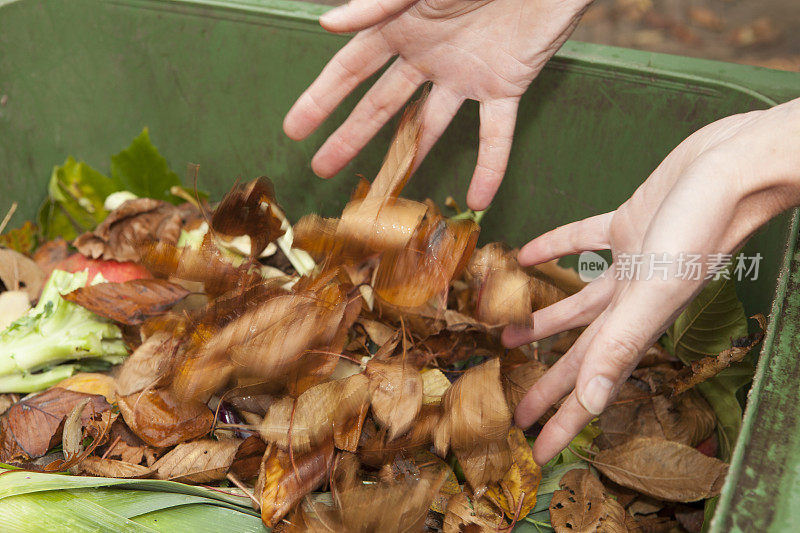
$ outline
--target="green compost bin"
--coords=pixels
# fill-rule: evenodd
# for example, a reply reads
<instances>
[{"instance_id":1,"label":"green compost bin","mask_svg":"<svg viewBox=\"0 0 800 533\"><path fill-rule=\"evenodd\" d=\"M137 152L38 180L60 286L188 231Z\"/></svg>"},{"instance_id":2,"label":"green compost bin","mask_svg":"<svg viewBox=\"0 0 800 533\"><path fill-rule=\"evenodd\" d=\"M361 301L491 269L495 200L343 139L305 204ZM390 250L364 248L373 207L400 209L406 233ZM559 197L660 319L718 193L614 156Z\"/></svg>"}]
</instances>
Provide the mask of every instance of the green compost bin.
<instances>
[{"instance_id":1,"label":"green compost bin","mask_svg":"<svg viewBox=\"0 0 800 533\"><path fill-rule=\"evenodd\" d=\"M53 166L72 154L105 171L102 165L145 127L175 169L198 163L200 186L220 196L236 178L248 179L265 173L276 183L279 199L293 218L312 211L328 215L337 214L355 183L355 174L375 175L394 127L388 125L335 180L323 181L313 176L309 164L313 152L353 106L362 88L311 138L299 144L283 136L280 123L292 103L347 38L328 34L316 23L325 6L278 0L0 0L0 213L5 213L13 200L20 204L11 226L35 215ZM505 181L483 225L483 237L518 244L558 225L618 207L681 140L701 126L727 115L767 107L800 96L800 74L573 42L568 42L539 76L521 102L515 143ZM759 280L737 286L748 312L772 314L734 459L713 523L713 531L781 531L794 529L800 514L800 408L798 403L800 330L800 256L797 251L797 217L790 214L777 219L751 239L745 251L763 255ZM467 103L411 181L408 194L443 201L448 194L462 199L477 156L477 105Z\"/></svg>"}]
</instances>

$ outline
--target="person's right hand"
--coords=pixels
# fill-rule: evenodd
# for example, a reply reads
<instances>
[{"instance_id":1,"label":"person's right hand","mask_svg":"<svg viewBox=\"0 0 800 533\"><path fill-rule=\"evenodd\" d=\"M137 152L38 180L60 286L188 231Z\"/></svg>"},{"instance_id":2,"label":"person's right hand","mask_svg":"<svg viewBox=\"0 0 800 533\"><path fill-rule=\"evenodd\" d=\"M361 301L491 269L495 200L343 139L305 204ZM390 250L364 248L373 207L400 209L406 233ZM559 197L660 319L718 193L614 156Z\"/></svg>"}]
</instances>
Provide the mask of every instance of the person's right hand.
<instances>
[{"instance_id":1,"label":"person's right hand","mask_svg":"<svg viewBox=\"0 0 800 533\"><path fill-rule=\"evenodd\" d=\"M284 129L289 137L300 140L312 133L352 90L394 56L399 56L359 103L344 123L331 135L312 160L312 168L320 177L333 177L351 160L427 79L434 83L423 112L423 134L417 165L442 134L465 99L480 101L480 143L477 163L467 197L467 204L475 210L486 209L504 176L512 141L519 99L544 65L568 37L590 0L353 0L346 5L333 9L321 17L322 26L333 32L360 32L334 56L315 81L299 98L285 118Z\"/></svg>"}]
</instances>

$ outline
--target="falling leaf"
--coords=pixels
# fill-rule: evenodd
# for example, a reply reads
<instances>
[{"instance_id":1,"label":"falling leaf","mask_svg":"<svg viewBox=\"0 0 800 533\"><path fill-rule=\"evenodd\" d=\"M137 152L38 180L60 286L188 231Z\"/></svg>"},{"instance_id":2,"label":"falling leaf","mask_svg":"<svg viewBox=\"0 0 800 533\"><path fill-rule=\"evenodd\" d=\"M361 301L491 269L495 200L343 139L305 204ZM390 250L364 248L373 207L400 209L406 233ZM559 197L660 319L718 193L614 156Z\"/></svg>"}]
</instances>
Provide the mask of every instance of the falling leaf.
<instances>
[{"instance_id":1,"label":"falling leaf","mask_svg":"<svg viewBox=\"0 0 800 533\"><path fill-rule=\"evenodd\" d=\"M187 483L203 484L224 479L242 442L238 439L228 439L218 440L203 439L179 444L155 463L153 467L156 479L165 479Z\"/></svg>"},{"instance_id":2,"label":"falling leaf","mask_svg":"<svg viewBox=\"0 0 800 533\"><path fill-rule=\"evenodd\" d=\"M528 443L521 429L515 427L509 432L508 441L512 463L505 475L496 483L491 484L486 491L486 495L505 512L508 518L512 519L528 515L535 505L537 498L537 489L542 477L541 469L534 461L531 447Z\"/></svg>"},{"instance_id":3,"label":"falling leaf","mask_svg":"<svg viewBox=\"0 0 800 533\"><path fill-rule=\"evenodd\" d=\"M18 462L43 456L50 449L61 441L63 424L65 419L79 403L88 398L90 402L83 412L81 419L82 423L86 423L90 417L108 410L110 406L102 396L84 394L55 387L23 400L10 407L0 419L0 462Z\"/></svg>"},{"instance_id":4,"label":"falling leaf","mask_svg":"<svg viewBox=\"0 0 800 533\"><path fill-rule=\"evenodd\" d=\"M0 248L0 279L7 290L23 290L27 293L30 300L34 301L38 299L44 283L44 275L41 269L34 261L18 252L8 249Z\"/></svg>"},{"instance_id":5,"label":"falling leaf","mask_svg":"<svg viewBox=\"0 0 800 533\"><path fill-rule=\"evenodd\" d=\"M410 365L400 360L381 361L373 359L366 366L365 374L369 379L369 389L373 414L378 422L389 429L389 440L404 433L410 428L422 405L423 395L423 381L419 372Z\"/></svg>"},{"instance_id":6,"label":"falling leaf","mask_svg":"<svg viewBox=\"0 0 800 533\"><path fill-rule=\"evenodd\" d=\"M456 381L446 393L442 402L444 414L436 429L434 443L439 454L443 456L451 445L455 450L468 448L482 441L505 441L511 425L511 412L508 407L500 380L500 359L494 358L480 365L471 368Z\"/></svg>"},{"instance_id":7,"label":"falling leaf","mask_svg":"<svg viewBox=\"0 0 800 533\"><path fill-rule=\"evenodd\" d=\"M325 441L333 435L335 426L346 426L355 415L359 414L364 404L369 402L369 380L362 374L357 374L343 380L326 382L308 389L296 399L286 397L273 403L270 407L259 429L260 434L265 441L275 443L282 449L287 450L290 446L293 450L304 452Z\"/></svg>"},{"instance_id":8,"label":"falling leaf","mask_svg":"<svg viewBox=\"0 0 800 533\"><path fill-rule=\"evenodd\" d=\"M593 460L594 466L614 482L652 497L668 501L689 502L709 498L719 494L729 465L717 459L706 456L692 447L671 441L641 437L630 440L624 444L598 453Z\"/></svg>"},{"instance_id":9,"label":"falling leaf","mask_svg":"<svg viewBox=\"0 0 800 533\"><path fill-rule=\"evenodd\" d=\"M118 398L120 412L129 428L146 443L156 447L167 447L203 436L211 430L214 416L207 406L199 402L187 401L183 402L178 400L166 389L151 390Z\"/></svg>"},{"instance_id":10,"label":"falling leaf","mask_svg":"<svg viewBox=\"0 0 800 533\"><path fill-rule=\"evenodd\" d=\"M211 227L213 231L228 237L248 236L250 241L250 257L255 258L259 257L268 244L285 233L281 228L282 221L275 213L277 202L272 182L267 177L260 177L242 185L237 183L225 196L214 211L211 220Z\"/></svg>"},{"instance_id":11,"label":"falling leaf","mask_svg":"<svg viewBox=\"0 0 800 533\"><path fill-rule=\"evenodd\" d=\"M145 319L162 314L179 301L189 295L189 291L180 286L161 279L137 279L120 283L100 283L77 289L64 295L65 300L74 302L99 315L124 324L135 325L142 323Z\"/></svg>"},{"instance_id":12,"label":"falling leaf","mask_svg":"<svg viewBox=\"0 0 800 533\"><path fill-rule=\"evenodd\" d=\"M598 531L619 532L640 532L634 520L617 501L607 496L604 487L597 478L588 469L574 469L567 472L560 481L561 490L554 492L550 506L551 524L557 533L586 533Z\"/></svg>"},{"instance_id":13,"label":"falling leaf","mask_svg":"<svg viewBox=\"0 0 800 533\"><path fill-rule=\"evenodd\" d=\"M128 396L159 384L167 372L171 356L178 351L180 338L176 339L170 332L159 331L149 336L125 361L118 372L116 383L116 391L121 396Z\"/></svg>"},{"instance_id":14,"label":"falling leaf","mask_svg":"<svg viewBox=\"0 0 800 533\"><path fill-rule=\"evenodd\" d=\"M478 250L472 255L467 268L473 280L475 299L475 317L482 322L494 326L516 325L522 327L531 327L531 289L530 278L521 268L510 250L500 243L491 243Z\"/></svg>"},{"instance_id":15,"label":"falling leaf","mask_svg":"<svg viewBox=\"0 0 800 533\"><path fill-rule=\"evenodd\" d=\"M425 96L406 107L392 142L379 171L366 194L367 199L376 198L380 199L399 195L410 176L416 159L423 128L422 111L426 100Z\"/></svg>"},{"instance_id":16,"label":"falling leaf","mask_svg":"<svg viewBox=\"0 0 800 533\"><path fill-rule=\"evenodd\" d=\"M426 217L419 226L407 246L392 249L383 254L375 274L374 291L380 299L394 306L404 309L414 309L422 306L432 298L445 295L453 278L462 271L476 244L480 228L471 221L450 221L442 218Z\"/></svg>"},{"instance_id":17,"label":"falling leaf","mask_svg":"<svg viewBox=\"0 0 800 533\"><path fill-rule=\"evenodd\" d=\"M93 456L89 456L82 460L77 467L78 472L83 475L118 478L141 478L150 476L153 470L149 467L122 461Z\"/></svg>"},{"instance_id":18,"label":"falling leaf","mask_svg":"<svg viewBox=\"0 0 800 533\"><path fill-rule=\"evenodd\" d=\"M327 477L333 461L334 449L331 441L327 441L320 446L303 454L296 454L294 457L274 446L268 448L264 456L257 486L263 487L260 497L262 520L268 528L275 527L303 497L321 485Z\"/></svg>"}]
</instances>

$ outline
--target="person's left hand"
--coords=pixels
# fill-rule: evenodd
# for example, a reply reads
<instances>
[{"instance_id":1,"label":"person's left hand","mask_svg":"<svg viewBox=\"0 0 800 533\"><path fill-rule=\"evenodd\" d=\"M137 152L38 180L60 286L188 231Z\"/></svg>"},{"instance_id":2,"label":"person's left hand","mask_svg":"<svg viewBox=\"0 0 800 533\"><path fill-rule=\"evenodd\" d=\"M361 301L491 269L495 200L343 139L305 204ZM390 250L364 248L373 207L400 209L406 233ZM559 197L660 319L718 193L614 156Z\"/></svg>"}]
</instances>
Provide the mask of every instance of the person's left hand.
<instances>
[{"instance_id":1,"label":"person's left hand","mask_svg":"<svg viewBox=\"0 0 800 533\"><path fill-rule=\"evenodd\" d=\"M508 346L515 346L581 326L589 326L560 360L528 391L515 412L516 424L525 428L536 422L555 402L568 395L560 409L544 426L533 446L536 463L545 464L566 446L597 415L609 404L642 356L707 282L705 267L697 279L680 279L677 259L701 254L703 267L718 254L730 254L741 247L750 235L774 216L800 201L800 99L773 108L725 118L701 129L678 146L626 202L615 211L557 228L528 243L519 251L520 264L529 265L588 250L611 249L613 258L611 268L576 294L533 314L533 330L505 329L502 341ZM651 270L656 275L648 280L648 265L665 258L671 259L666 272ZM623 259L643 258L638 277L625 263Z\"/></svg>"}]
</instances>

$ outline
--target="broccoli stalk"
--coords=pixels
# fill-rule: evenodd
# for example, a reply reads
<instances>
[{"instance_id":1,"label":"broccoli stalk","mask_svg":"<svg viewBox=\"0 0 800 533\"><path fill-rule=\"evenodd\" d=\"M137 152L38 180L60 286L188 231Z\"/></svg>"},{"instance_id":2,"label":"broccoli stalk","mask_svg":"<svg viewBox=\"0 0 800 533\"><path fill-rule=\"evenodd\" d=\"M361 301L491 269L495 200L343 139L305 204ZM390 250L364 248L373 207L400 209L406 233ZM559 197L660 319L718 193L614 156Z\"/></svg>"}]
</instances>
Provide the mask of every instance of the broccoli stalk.
<instances>
[{"instance_id":1,"label":"broccoli stalk","mask_svg":"<svg viewBox=\"0 0 800 533\"><path fill-rule=\"evenodd\" d=\"M101 359L110 363L116 363L127 354L120 329L115 325L74 303L67 301L60 296L87 284L88 272L71 273L54 270L44 288L37 305L0 334L0 392L30 392L46 388L70 375L81 366L80 360L84 360L88 363ZM78 361L76 364L57 366L62 363ZM95 283L103 280L97 275Z\"/></svg>"}]
</instances>

